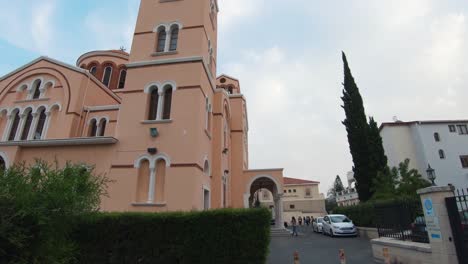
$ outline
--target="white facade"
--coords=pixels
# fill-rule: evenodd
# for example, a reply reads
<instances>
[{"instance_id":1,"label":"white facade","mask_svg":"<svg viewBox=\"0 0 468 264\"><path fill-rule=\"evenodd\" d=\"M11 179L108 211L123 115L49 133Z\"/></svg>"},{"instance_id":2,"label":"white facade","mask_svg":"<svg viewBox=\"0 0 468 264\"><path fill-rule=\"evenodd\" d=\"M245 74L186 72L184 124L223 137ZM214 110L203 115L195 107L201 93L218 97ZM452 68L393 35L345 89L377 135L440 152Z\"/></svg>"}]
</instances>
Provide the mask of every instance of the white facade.
<instances>
[{"instance_id":1,"label":"white facade","mask_svg":"<svg viewBox=\"0 0 468 264\"><path fill-rule=\"evenodd\" d=\"M468 136L465 129L468 125L468 120L448 120L446 121L421 121L407 122L383 123L380 129L380 135L382 136L384 149L388 159L388 165L392 167L396 166L407 158L410 159L410 167L418 170L423 177L427 178L426 170L429 164L435 171L436 177L435 184L442 186L452 184L457 188L468 188L468 168L464 168L462 161L462 156L468 156Z\"/></svg>"},{"instance_id":2,"label":"white facade","mask_svg":"<svg viewBox=\"0 0 468 264\"><path fill-rule=\"evenodd\" d=\"M345 190L339 193L337 193L336 197L336 201L338 206L348 206L355 205L359 204L359 197L357 192L355 188L346 188Z\"/></svg>"}]
</instances>

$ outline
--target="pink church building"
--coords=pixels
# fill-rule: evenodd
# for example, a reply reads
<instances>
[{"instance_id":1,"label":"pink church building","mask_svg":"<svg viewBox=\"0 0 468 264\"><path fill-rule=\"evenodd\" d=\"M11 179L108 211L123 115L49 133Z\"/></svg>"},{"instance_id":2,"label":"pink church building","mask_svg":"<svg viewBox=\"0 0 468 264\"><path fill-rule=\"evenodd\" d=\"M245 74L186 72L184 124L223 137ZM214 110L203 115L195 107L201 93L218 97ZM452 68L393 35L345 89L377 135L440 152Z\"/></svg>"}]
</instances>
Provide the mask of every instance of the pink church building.
<instances>
[{"instance_id":1,"label":"pink church building","mask_svg":"<svg viewBox=\"0 0 468 264\"><path fill-rule=\"evenodd\" d=\"M273 194L277 227L282 225L283 169L249 169L247 101L243 95L238 79L225 75L217 76L217 26L218 6L216 0L141 0L130 54L119 50L94 51L81 55L74 66L46 57L41 57L0 78L0 166L8 167L17 162L32 163L36 157L51 162L57 159L61 165L68 161L93 165L96 173L107 175L114 182L108 187L109 197L103 197L101 208L105 211L139 211L152 212L198 210L228 207L250 207L258 189L269 189Z\"/></svg>"}]
</instances>

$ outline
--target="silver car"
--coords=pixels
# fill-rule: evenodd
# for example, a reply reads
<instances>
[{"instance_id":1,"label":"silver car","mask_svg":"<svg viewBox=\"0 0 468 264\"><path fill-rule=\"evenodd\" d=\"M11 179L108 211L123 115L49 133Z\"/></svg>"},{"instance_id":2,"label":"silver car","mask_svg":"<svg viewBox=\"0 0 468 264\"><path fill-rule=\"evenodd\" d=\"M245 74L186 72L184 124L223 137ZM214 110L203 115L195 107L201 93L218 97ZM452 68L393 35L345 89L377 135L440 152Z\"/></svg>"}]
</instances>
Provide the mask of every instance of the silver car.
<instances>
[{"instance_id":1,"label":"silver car","mask_svg":"<svg viewBox=\"0 0 468 264\"><path fill-rule=\"evenodd\" d=\"M312 224L313 231L318 233L322 233L323 217L317 217L319 218L314 218Z\"/></svg>"},{"instance_id":2,"label":"silver car","mask_svg":"<svg viewBox=\"0 0 468 264\"><path fill-rule=\"evenodd\" d=\"M323 220L323 234L332 236L357 236L357 230L353 223L347 216L338 214L334 214L330 215L326 215Z\"/></svg>"}]
</instances>

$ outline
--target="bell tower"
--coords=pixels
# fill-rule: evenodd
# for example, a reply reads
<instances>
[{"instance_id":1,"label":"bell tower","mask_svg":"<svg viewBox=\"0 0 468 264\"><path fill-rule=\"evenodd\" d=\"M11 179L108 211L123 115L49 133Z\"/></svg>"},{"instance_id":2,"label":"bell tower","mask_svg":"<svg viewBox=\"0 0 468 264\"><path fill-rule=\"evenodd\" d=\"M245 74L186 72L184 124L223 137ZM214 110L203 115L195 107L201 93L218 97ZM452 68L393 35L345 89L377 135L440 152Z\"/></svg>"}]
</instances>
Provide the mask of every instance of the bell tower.
<instances>
[{"instance_id":1,"label":"bell tower","mask_svg":"<svg viewBox=\"0 0 468 264\"><path fill-rule=\"evenodd\" d=\"M141 0L139 12L134 34L132 47L130 55L130 63L146 62L151 61L168 61L189 58L193 59L198 58L202 58L206 65L213 79L216 75L217 31L217 23L218 7L217 0Z\"/></svg>"},{"instance_id":2,"label":"bell tower","mask_svg":"<svg viewBox=\"0 0 468 264\"><path fill-rule=\"evenodd\" d=\"M216 85L216 73L217 21L218 9L217 0L141 0L130 56L127 65L126 87L115 92L122 98L116 132L119 141L116 162L135 165L138 170L138 179L134 183L137 195L132 209L158 211L205 209L213 191L220 186L212 185L211 172L211 165L213 161L212 148L215 130L210 124L212 118L211 105L215 101ZM134 171L126 176L135 175Z\"/></svg>"}]
</instances>

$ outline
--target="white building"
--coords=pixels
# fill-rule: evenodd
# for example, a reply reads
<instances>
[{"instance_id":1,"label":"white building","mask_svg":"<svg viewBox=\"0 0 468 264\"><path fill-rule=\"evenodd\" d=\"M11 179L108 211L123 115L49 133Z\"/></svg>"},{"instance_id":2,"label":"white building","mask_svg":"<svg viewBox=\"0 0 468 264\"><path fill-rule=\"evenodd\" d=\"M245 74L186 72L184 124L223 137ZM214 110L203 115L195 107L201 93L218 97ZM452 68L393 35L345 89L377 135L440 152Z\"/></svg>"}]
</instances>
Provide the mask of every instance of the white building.
<instances>
[{"instance_id":1,"label":"white building","mask_svg":"<svg viewBox=\"0 0 468 264\"><path fill-rule=\"evenodd\" d=\"M418 170L423 177L427 178L426 170L429 164L435 171L436 177L435 184L442 186L452 184L457 188L468 188L468 120L443 120L441 121L422 121L383 123L380 128L380 134L383 140L383 144L388 160L388 166L396 166L407 158L410 158L410 167Z\"/></svg>"},{"instance_id":2,"label":"white building","mask_svg":"<svg viewBox=\"0 0 468 264\"><path fill-rule=\"evenodd\" d=\"M335 198L338 206L348 206L355 205L359 204L359 197L356 189L355 188L355 183L354 172L350 170L347 174L348 187L343 191L338 193L337 193Z\"/></svg>"}]
</instances>

